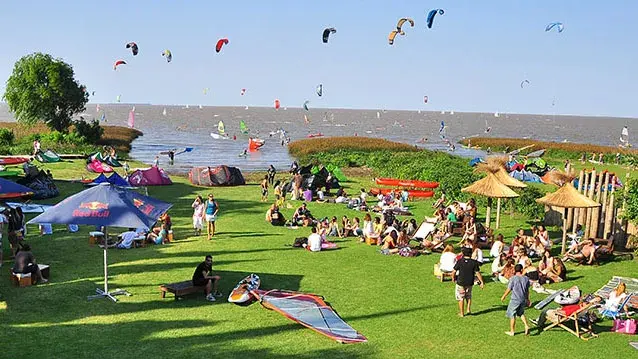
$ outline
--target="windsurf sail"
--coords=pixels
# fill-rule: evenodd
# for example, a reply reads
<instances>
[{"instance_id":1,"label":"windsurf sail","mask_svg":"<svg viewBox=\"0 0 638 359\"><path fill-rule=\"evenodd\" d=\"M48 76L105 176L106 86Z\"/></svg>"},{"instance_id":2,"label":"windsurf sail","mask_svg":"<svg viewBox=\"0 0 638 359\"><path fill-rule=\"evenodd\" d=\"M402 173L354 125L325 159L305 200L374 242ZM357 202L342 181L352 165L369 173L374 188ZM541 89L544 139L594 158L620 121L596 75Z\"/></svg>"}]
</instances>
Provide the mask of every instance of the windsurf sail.
<instances>
[{"instance_id":1,"label":"windsurf sail","mask_svg":"<svg viewBox=\"0 0 638 359\"><path fill-rule=\"evenodd\" d=\"M272 290L259 290L260 280L257 275L252 274L239 282L229 297L228 301L240 305L248 305L255 299L259 300L262 306L268 309L273 310L294 321L304 326L341 343L355 343L366 342L367 338L347 324L322 297L317 295L276 289Z\"/></svg>"},{"instance_id":2,"label":"windsurf sail","mask_svg":"<svg viewBox=\"0 0 638 359\"><path fill-rule=\"evenodd\" d=\"M167 115L167 112L165 107L162 112L162 115L165 116Z\"/></svg>"},{"instance_id":3,"label":"windsurf sail","mask_svg":"<svg viewBox=\"0 0 638 359\"><path fill-rule=\"evenodd\" d=\"M625 145L629 143L629 136L628 127L626 126L624 126L621 132L620 141L622 145Z\"/></svg>"},{"instance_id":4,"label":"windsurf sail","mask_svg":"<svg viewBox=\"0 0 638 359\"><path fill-rule=\"evenodd\" d=\"M129 112L128 121L128 125L130 128L134 128L135 122L135 114L134 110L132 110Z\"/></svg>"},{"instance_id":5,"label":"windsurf sail","mask_svg":"<svg viewBox=\"0 0 638 359\"><path fill-rule=\"evenodd\" d=\"M249 130L244 121L242 119L240 122L240 129L241 133L246 134L248 134Z\"/></svg>"},{"instance_id":6,"label":"windsurf sail","mask_svg":"<svg viewBox=\"0 0 638 359\"><path fill-rule=\"evenodd\" d=\"M225 136L225 127L223 121L220 120L218 124L218 133L223 136L224 134Z\"/></svg>"},{"instance_id":7,"label":"windsurf sail","mask_svg":"<svg viewBox=\"0 0 638 359\"><path fill-rule=\"evenodd\" d=\"M188 152L192 152L194 148L192 147L185 147L187 148L183 148L175 150L175 151L174 155L177 155Z\"/></svg>"}]
</instances>

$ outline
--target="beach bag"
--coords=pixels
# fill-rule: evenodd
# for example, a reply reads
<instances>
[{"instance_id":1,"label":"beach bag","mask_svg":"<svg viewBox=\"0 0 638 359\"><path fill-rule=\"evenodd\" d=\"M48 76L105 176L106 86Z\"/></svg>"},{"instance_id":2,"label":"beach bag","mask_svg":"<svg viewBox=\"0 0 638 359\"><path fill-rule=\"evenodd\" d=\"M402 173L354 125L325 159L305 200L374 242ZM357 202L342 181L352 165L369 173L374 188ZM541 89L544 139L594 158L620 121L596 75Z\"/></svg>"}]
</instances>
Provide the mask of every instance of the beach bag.
<instances>
[{"instance_id":1,"label":"beach bag","mask_svg":"<svg viewBox=\"0 0 638 359\"><path fill-rule=\"evenodd\" d=\"M613 321L612 332L627 334L636 334L637 328L637 319L616 319Z\"/></svg>"},{"instance_id":2,"label":"beach bag","mask_svg":"<svg viewBox=\"0 0 638 359\"><path fill-rule=\"evenodd\" d=\"M304 237L299 237L297 238L296 238L293 244L293 247L298 248L302 248L305 243L307 246L308 240L308 238Z\"/></svg>"}]
</instances>

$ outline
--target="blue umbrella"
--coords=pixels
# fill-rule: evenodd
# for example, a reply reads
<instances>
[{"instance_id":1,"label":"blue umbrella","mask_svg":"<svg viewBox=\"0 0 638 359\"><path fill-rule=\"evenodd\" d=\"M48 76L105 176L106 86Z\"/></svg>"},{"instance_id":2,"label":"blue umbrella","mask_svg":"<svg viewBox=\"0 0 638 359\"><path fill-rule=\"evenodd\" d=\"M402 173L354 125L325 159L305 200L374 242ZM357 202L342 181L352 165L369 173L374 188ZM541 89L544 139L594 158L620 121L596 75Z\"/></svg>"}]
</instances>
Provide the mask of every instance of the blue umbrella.
<instances>
[{"instance_id":1,"label":"blue umbrella","mask_svg":"<svg viewBox=\"0 0 638 359\"><path fill-rule=\"evenodd\" d=\"M104 234L108 239L106 227L142 228L149 229L157 220L163 214L173 205L129 190L106 183L104 183L85 190L67 198L27 223L38 223L90 225L105 227ZM107 297L116 302L114 295L129 294L121 289L114 292L108 292L108 284L107 241L105 241L104 250L104 267L105 271L104 290L96 289L98 295L89 297L91 299L98 297Z\"/></svg>"},{"instance_id":2,"label":"blue umbrella","mask_svg":"<svg viewBox=\"0 0 638 359\"><path fill-rule=\"evenodd\" d=\"M34 194L32 189L14 182L1 178L0 179L0 199L15 198L25 196L29 194Z\"/></svg>"}]
</instances>

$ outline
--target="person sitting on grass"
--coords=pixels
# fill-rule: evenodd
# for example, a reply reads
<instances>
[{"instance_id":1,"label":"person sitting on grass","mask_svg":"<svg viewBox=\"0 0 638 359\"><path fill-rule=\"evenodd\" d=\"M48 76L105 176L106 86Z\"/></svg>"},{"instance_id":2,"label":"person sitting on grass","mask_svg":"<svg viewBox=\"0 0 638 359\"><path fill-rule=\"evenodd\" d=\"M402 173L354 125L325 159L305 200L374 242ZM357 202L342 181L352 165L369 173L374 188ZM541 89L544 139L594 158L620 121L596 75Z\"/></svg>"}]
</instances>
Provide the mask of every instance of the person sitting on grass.
<instances>
[{"instance_id":1,"label":"person sitting on grass","mask_svg":"<svg viewBox=\"0 0 638 359\"><path fill-rule=\"evenodd\" d=\"M506 254L502 253L497 257L495 258L494 259L491 266L492 276L494 281L498 281L498 278L501 272L507 263L507 259Z\"/></svg>"},{"instance_id":2,"label":"person sitting on grass","mask_svg":"<svg viewBox=\"0 0 638 359\"><path fill-rule=\"evenodd\" d=\"M351 232L353 236L363 236L363 231L360 224L360 220L358 217L354 217L353 220L353 222L351 224Z\"/></svg>"},{"instance_id":3,"label":"person sitting on grass","mask_svg":"<svg viewBox=\"0 0 638 359\"><path fill-rule=\"evenodd\" d=\"M490 250L490 257L495 258L499 258L503 253L505 248L503 235L499 233L496 237L496 238Z\"/></svg>"},{"instance_id":4,"label":"person sitting on grass","mask_svg":"<svg viewBox=\"0 0 638 359\"><path fill-rule=\"evenodd\" d=\"M449 273L454 271L454 267L457 261L453 246L448 244L443 251L440 258L439 263L439 268L441 272L445 272Z\"/></svg>"},{"instance_id":5,"label":"person sitting on grass","mask_svg":"<svg viewBox=\"0 0 638 359\"><path fill-rule=\"evenodd\" d=\"M301 206L294 212L292 219L293 224L307 226L312 223L313 218L310 212L307 208L307 206L305 202L303 202Z\"/></svg>"},{"instance_id":6,"label":"person sitting on grass","mask_svg":"<svg viewBox=\"0 0 638 359\"><path fill-rule=\"evenodd\" d=\"M536 228L538 228L538 232L537 236L541 243L544 247L546 249L551 249L552 245L552 243L549 237L549 234L547 230L543 225L540 225Z\"/></svg>"},{"instance_id":7,"label":"person sitting on grass","mask_svg":"<svg viewBox=\"0 0 638 359\"><path fill-rule=\"evenodd\" d=\"M506 284L508 283L510 278L515 275L515 261L512 257L508 257L506 260L506 264L502 268L499 274L498 278L500 282Z\"/></svg>"},{"instance_id":8,"label":"person sitting on grass","mask_svg":"<svg viewBox=\"0 0 638 359\"><path fill-rule=\"evenodd\" d=\"M211 302L215 302L217 298L223 296L218 290L218 284L221 278L220 276L216 275L212 275L212 268L213 260L211 255L207 255L204 261L198 265L193 274L192 279L193 285L199 287L205 287L206 300Z\"/></svg>"},{"instance_id":9,"label":"person sitting on grass","mask_svg":"<svg viewBox=\"0 0 638 359\"><path fill-rule=\"evenodd\" d=\"M477 234L477 230L474 217L470 216L468 222L466 222L465 227L465 231L462 239L463 241L468 240L474 242L476 239Z\"/></svg>"},{"instance_id":10,"label":"person sitting on grass","mask_svg":"<svg viewBox=\"0 0 638 359\"><path fill-rule=\"evenodd\" d=\"M276 226L283 226L285 223L285 219L283 215L279 210L279 207L275 204L273 204L269 209L266 214L266 221L270 223L271 225Z\"/></svg>"},{"instance_id":11,"label":"person sitting on grass","mask_svg":"<svg viewBox=\"0 0 638 359\"><path fill-rule=\"evenodd\" d=\"M129 228L128 231L121 234L121 240L119 240L116 244L116 248L125 249L130 249L134 242L134 240L137 236L137 231L136 233L135 228Z\"/></svg>"},{"instance_id":12,"label":"person sitting on grass","mask_svg":"<svg viewBox=\"0 0 638 359\"><path fill-rule=\"evenodd\" d=\"M333 216L329 224L328 233L329 236L337 237L342 238L343 236L341 231L338 225L337 218L336 216Z\"/></svg>"},{"instance_id":13,"label":"person sitting on grass","mask_svg":"<svg viewBox=\"0 0 638 359\"><path fill-rule=\"evenodd\" d=\"M317 233L317 228L313 226L311 230L312 233L308 236L308 242L305 246L306 249L312 252L316 252L321 251L322 247L322 240L321 236Z\"/></svg>"},{"instance_id":14,"label":"person sitting on grass","mask_svg":"<svg viewBox=\"0 0 638 359\"><path fill-rule=\"evenodd\" d=\"M551 253L548 251L544 251L539 264L540 279L541 283L549 282L550 283L555 283L564 281L566 278L566 269L564 264L560 258L551 256Z\"/></svg>"},{"instance_id":15,"label":"person sitting on grass","mask_svg":"<svg viewBox=\"0 0 638 359\"><path fill-rule=\"evenodd\" d=\"M43 277L38 265L37 264L34 255L32 254L30 245L26 243L22 243L21 249L16 253L14 262L14 266L12 270L16 274L30 274L33 276L35 276L38 282L43 284L49 281Z\"/></svg>"},{"instance_id":16,"label":"person sitting on grass","mask_svg":"<svg viewBox=\"0 0 638 359\"><path fill-rule=\"evenodd\" d=\"M146 239L148 244L156 244L158 245L168 243L168 234L167 225L164 223L161 228L158 234L154 232L149 232Z\"/></svg>"}]
</instances>

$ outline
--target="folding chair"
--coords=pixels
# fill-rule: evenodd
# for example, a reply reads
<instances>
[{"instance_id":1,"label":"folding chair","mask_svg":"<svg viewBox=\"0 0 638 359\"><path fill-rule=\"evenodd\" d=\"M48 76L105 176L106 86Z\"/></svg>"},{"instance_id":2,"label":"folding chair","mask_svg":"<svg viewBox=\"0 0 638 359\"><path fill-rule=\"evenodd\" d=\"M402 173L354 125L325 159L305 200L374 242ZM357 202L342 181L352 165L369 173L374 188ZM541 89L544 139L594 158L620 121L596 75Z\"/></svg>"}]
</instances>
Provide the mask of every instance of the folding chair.
<instances>
[{"instance_id":1,"label":"folding chair","mask_svg":"<svg viewBox=\"0 0 638 359\"><path fill-rule=\"evenodd\" d=\"M562 308L555 311L555 317L548 316L547 318L552 324L544 328L543 332L555 327L559 327L565 330L581 339L586 341L599 335L594 333L590 322L587 328L583 328L578 321L578 316L583 313L585 313L594 308L599 303L594 301L586 303L582 303L580 308L567 315ZM566 323L573 323L575 329L571 329Z\"/></svg>"},{"instance_id":2,"label":"folding chair","mask_svg":"<svg viewBox=\"0 0 638 359\"><path fill-rule=\"evenodd\" d=\"M617 319L623 316L629 316L630 314L626 308L630 302L632 298L637 293L631 293L615 308L600 308L600 314L604 317L613 319Z\"/></svg>"}]
</instances>

